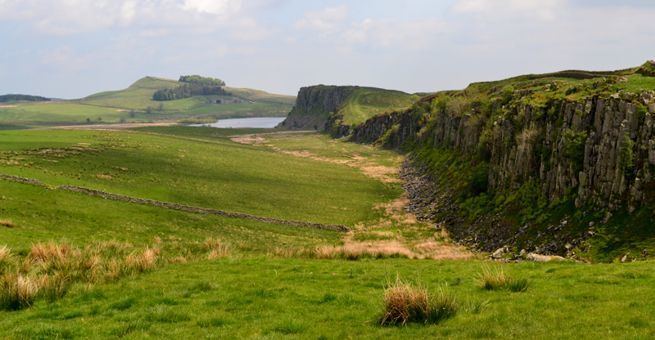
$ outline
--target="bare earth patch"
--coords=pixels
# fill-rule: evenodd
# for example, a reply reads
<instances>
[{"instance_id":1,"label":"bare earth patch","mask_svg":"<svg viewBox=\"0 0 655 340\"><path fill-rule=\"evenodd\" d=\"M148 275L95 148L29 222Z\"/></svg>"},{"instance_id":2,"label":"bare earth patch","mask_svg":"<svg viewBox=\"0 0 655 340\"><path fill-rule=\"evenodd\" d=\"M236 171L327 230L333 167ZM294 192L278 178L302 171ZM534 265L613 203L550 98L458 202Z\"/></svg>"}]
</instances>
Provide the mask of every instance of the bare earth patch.
<instances>
[{"instance_id":1,"label":"bare earth patch","mask_svg":"<svg viewBox=\"0 0 655 340\"><path fill-rule=\"evenodd\" d=\"M305 158L328 163L344 165L359 169L367 176L386 183L400 183L401 181L398 177L398 169L394 167L384 166L372 162L358 154L352 154L349 159L339 159L320 156L314 154L306 150L286 150L268 143L265 138L265 134L255 134L253 135L243 135L231 137L231 140L238 143L252 145L259 145L268 147L277 152L297 157Z\"/></svg>"}]
</instances>

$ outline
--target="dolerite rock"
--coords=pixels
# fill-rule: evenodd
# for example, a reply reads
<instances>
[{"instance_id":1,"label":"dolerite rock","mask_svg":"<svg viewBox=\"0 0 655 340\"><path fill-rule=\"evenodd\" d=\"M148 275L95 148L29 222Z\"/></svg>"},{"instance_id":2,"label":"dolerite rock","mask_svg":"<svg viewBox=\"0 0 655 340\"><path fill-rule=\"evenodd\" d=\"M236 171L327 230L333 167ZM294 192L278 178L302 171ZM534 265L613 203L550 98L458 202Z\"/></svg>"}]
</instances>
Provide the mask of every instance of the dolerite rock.
<instances>
[{"instance_id":1,"label":"dolerite rock","mask_svg":"<svg viewBox=\"0 0 655 340\"><path fill-rule=\"evenodd\" d=\"M576 192L575 201L579 207L590 205L615 210L627 202L637 208L643 199L643 185L652 181L655 162L655 114L636 110L638 105L644 105L643 100L655 100L653 93L647 93L642 96L627 96L617 99L596 97L582 101L555 101L543 108L536 108L523 104L509 108L513 114L494 121L487 142L489 156L489 169L488 180L490 192L514 191L527 181L537 181L545 197L554 200L564 197L567 193ZM362 143L378 143L395 149L407 142L417 141L438 148L450 148L463 155L474 156L479 152L481 133L487 124L488 116L444 111L434 113L430 126L426 127L421 114L413 110L374 117L353 129L351 140ZM522 120L512 119L516 116Z\"/></svg>"},{"instance_id":2,"label":"dolerite rock","mask_svg":"<svg viewBox=\"0 0 655 340\"><path fill-rule=\"evenodd\" d=\"M297 97L296 104L285 120L281 123L279 127L294 130L312 130L325 131L329 129L328 121L331 115L335 114L341 108L348 98L357 87L351 86L334 86L318 85L316 86L304 87L300 89Z\"/></svg>"},{"instance_id":3,"label":"dolerite rock","mask_svg":"<svg viewBox=\"0 0 655 340\"><path fill-rule=\"evenodd\" d=\"M476 159L483 149L488 167L488 195L510 194L526 183L535 183L542 196L550 200L571 199L578 208L605 214L604 224L619 209L636 210L648 199L655 182L655 92L645 92L639 95L622 93L603 97L597 96L577 101L554 100L541 107L533 107L516 98L511 105L492 105L490 113L478 112L465 105L465 111L437 108L428 113L418 107L405 111L377 116L352 129L351 140L362 143L375 143L391 148L412 150L413 145L451 150L465 159ZM527 231L518 226L510 227L502 216L484 216L475 221L462 221L457 201L460 193L446 192L434 184L439 182L440 173L432 173L418 161L410 159L401 173L411 200L410 208L419 216L445 225L453 238L472 247L491 252L506 245L523 247L528 251L546 255L574 254L574 249L586 246L583 242L595 233L588 233L585 226L576 229L562 224L547 232L542 232L531 238L523 237L520 244L516 241Z\"/></svg>"}]
</instances>

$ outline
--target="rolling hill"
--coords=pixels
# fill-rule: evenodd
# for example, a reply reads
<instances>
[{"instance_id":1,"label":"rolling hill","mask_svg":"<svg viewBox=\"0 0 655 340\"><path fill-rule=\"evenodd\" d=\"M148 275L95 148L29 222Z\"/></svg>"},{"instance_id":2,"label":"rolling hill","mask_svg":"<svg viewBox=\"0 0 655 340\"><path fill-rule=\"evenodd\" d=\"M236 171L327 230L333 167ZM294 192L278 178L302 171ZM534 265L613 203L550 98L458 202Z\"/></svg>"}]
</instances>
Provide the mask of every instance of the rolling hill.
<instances>
[{"instance_id":1,"label":"rolling hill","mask_svg":"<svg viewBox=\"0 0 655 340\"><path fill-rule=\"evenodd\" d=\"M178 87L180 83L174 80L152 77L144 77L123 90L101 92L76 100L56 100L45 102L18 102L0 106L0 123L7 124L33 125L76 124L89 123L142 122L146 121L195 119L214 120L218 118L276 116L283 116L292 108L295 97L273 94L258 90L226 87L227 95L213 96L200 96L168 101L156 101L152 99L154 93L158 90Z\"/></svg>"}]
</instances>

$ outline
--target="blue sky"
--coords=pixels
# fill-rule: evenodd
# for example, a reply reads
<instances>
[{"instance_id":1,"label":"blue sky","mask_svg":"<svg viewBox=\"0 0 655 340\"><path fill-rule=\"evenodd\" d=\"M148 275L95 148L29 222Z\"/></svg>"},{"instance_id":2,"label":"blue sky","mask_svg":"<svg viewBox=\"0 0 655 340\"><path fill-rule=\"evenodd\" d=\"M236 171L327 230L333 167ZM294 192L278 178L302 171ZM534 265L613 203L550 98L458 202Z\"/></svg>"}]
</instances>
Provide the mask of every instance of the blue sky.
<instances>
[{"instance_id":1,"label":"blue sky","mask_svg":"<svg viewBox=\"0 0 655 340\"><path fill-rule=\"evenodd\" d=\"M251 0L0 0L0 93L26 93L65 98L80 97L102 90L123 88L144 75L176 78L181 74L199 74L223 78L230 86L245 86L294 95L299 87L315 84L356 84L398 89L412 92L461 88L474 81L497 79L514 75L575 68L594 69L614 69L633 66L655 57L655 1L563 0L370 0L346 1Z\"/></svg>"}]
</instances>

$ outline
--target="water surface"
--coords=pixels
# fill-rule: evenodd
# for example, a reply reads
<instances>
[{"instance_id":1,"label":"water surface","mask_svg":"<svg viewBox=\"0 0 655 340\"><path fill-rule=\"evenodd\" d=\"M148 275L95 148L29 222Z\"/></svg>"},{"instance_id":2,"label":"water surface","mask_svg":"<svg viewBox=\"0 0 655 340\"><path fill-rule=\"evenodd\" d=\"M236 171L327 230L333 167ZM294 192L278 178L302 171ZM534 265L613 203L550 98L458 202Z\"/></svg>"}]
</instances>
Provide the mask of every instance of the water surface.
<instances>
[{"instance_id":1,"label":"water surface","mask_svg":"<svg viewBox=\"0 0 655 340\"><path fill-rule=\"evenodd\" d=\"M224 119L218 119L215 123L207 124L194 124L191 126L199 126L221 128L273 128L283 121L286 117L257 117L255 118L246 118Z\"/></svg>"}]
</instances>

